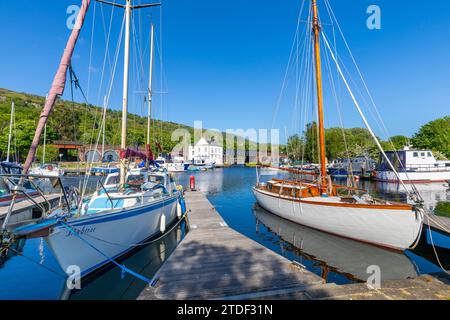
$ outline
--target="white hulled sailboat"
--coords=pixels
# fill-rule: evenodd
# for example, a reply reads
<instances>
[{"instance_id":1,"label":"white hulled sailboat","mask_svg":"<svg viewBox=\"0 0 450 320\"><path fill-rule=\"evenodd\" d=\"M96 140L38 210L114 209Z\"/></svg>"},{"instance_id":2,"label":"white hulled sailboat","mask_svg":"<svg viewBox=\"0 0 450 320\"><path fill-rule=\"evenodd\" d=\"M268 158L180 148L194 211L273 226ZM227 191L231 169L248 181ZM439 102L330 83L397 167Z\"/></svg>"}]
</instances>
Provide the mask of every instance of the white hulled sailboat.
<instances>
[{"instance_id":1,"label":"white hulled sailboat","mask_svg":"<svg viewBox=\"0 0 450 320\"><path fill-rule=\"evenodd\" d=\"M29 237L43 236L63 270L67 270L68 266L79 266L82 277L130 251L144 242L165 232L182 214L184 203L181 193L166 171L154 170L148 166L137 174L129 174L126 165L126 157L135 155L136 151L127 149L127 128L129 60L130 48L130 22L132 10L160 5L154 4L132 6L132 0L127 0L125 5L98 1L125 9L125 37L121 154L121 165L118 185L111 183L110 187L105 187L102 183L93 196L83 198L76 192L67 192L62 188L62 206L49 212L36 224L30 224L13 229L5 227L2 231L5 233L9 232L16 237ZM68 66L91 0L83 0L77 21L77 26L73 29L56 76L42 112L24 169L27 172L34 158L37 146L48 116L52 109L57 96L62 95ZM150 157L150 147L146 145L146 154L139 153L139 157ZM34 177L22 176L23 181Z\"/></svg>"},{"instance_id":2,"label":"white hulled sailboat","mask_svg":"<svg viewBox=\"0 0 450 320\"><path fill-rule=\"evenodd\" d=\"M332 234L368 243L397 250L402 250L414 247L422 231L423 211L420 205L416 206L375 199L367 194L360 196L349 194L355 190L342 186L333 185L327 173L326 165L322 78L320 40L322 38L351 97L367 128L372 135L383 156L386 156L362 112L348 84L320 25L317 0L311 0L311 23L307 23L311 28L315 63L314 66L317 98L320 164L320 175L317 183L272 179L266 183L258 183L253 189L257 202L265 209L281 217L306 226ZM349 191L347 196L339 196L340 189ZM390 164L389 158L385 160Z\"/></svg>"}]
</instances>

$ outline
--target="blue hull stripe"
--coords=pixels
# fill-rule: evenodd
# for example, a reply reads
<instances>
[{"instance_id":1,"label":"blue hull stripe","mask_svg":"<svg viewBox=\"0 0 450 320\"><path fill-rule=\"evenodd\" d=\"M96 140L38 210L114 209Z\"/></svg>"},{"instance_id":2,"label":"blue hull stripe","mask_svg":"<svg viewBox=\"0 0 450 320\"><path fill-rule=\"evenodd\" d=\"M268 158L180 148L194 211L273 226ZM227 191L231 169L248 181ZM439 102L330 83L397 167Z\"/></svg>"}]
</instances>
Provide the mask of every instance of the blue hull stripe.
<instances>
[{"instance_id":1,"label":"blue hull stripe","mask_svg":"<svg viewBox=\"0 0 450 320\"><path fill-rule=\"evenodd\" d=\"M153 205L145 206L141 207L131 210L124 209L120 212L115 212L101 217L95 216L85 219L87 220L77 222L76 219L67 222L72 226L76 227L112 221L124 219L135 216L147 213L151 210L159 209L168 205L172 205L173 203L177 201L177 198L173 198L166 201L163 201Z\"/></svg>"}]
</instances>

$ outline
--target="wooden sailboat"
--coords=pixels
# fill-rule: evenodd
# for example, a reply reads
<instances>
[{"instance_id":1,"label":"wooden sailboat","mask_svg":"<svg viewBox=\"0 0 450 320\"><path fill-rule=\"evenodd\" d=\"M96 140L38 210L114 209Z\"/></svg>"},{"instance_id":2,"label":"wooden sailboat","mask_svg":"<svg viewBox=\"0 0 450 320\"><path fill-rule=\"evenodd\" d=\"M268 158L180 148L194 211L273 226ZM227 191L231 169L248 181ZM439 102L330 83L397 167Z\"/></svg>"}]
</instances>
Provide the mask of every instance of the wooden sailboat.
<instances>
[{"instance_id":1,"label":"wooden sailboat","mask_svg":"<svg viewBox=\"0 0 450 320\"><path fill-rule=\"evenodd\" d=\"M315 75L317 96L320 155L320 176L317 183L273 179L265 183L259 183L252 189L258 203L265 209L284 218L309 227L340 236L396 250L403 250L413 247L418 240L422 227L423 214L420 207L416 207L408 204L391 202L375 199L368 195L359 196L339 196L338 189L346 189L346 187L333 185L326 168L324 118L323 107L323 97L320 42L322 34L316 0L312 0L312 28L314 45ZM361 112L359 106L355 103L366 125L380 148L379 143Z\"/></svg>"}]
</instances>

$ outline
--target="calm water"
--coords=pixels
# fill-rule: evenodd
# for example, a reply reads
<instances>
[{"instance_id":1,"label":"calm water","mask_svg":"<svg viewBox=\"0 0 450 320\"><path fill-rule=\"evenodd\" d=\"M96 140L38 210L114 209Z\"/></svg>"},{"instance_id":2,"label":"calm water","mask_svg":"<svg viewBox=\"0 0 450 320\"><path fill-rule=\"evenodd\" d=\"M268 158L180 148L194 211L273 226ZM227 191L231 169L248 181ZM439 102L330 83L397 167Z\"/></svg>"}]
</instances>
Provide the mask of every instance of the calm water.
<instances>
[{"instance_id":1,"label":"calm water","mask_svg":"<svg viewBox=\"0 0 450 320\"><path fill-rule=\"evenodd\" d=\"M369 265L380 265L383 279L400 279L441 270L437 265L431 248L424 237L417 249L400 254L367 245L333 236L309 229L279 218L258 207L251 192L251 188L256 178L255 169L239 168L231 168L192 173L196 178L197 189L206 193L209 199L230 226L243 234L291 260L295 260L303 264L309 270L323 277L329 282L342 284L365 280L367 276L366 270ZM23 256L12 256L0 264L0 299L134 299L145 286L143 282L128 275L122 278L119 268L112 268L84 281L81 290L68 294L65 290L65 276L42 239L33 239L21 245L18 250L23 252ZM137 251L125 258L122 262L129 268L151 278L185 235L187 227L182 224L162 239ZM362 186L380 197L405 201L406 197L395 185L391 185L362 182ZM440 201L450 201L450 194L443 185L428 186L421 190L428 206L433 209ZM187 187L189 183L189 174L180 174L174 177L181 184ZM447 268L450 266L450 255L448 251L440 251L441 259ZM72 178L68 183L77 184L76 180ZM96 185L93 179L91 186ZM262 178L269 179L270 175Z\"/></svg>"}]
</instances>

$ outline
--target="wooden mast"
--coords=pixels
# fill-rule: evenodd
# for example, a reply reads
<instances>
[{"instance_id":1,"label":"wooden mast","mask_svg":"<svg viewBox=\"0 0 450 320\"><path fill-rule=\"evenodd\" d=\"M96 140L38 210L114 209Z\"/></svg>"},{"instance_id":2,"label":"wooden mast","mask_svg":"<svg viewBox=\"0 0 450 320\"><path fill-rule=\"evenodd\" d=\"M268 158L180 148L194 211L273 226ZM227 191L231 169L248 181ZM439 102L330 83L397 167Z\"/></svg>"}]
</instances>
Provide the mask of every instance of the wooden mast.
<instances>
[{"instance_id":1,"label":"wooden mast","mask_svg":"<svg viewBox=\"0 0 450 320\"><path fill-rule=\"evenodd\" d=\"M320 47L320 25L319 21L317 4L317 0L312 0L313 20L312 22L314 37L315 69L317 88L318 115L319 135L320 162L320 166L321 180L320 184L321 194L326 193L327 187L326 177L327 175L326 163L325 148L325 132L324 127L323 104L322 74L321 70Z\"/></svg>"}]
</instances>

